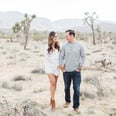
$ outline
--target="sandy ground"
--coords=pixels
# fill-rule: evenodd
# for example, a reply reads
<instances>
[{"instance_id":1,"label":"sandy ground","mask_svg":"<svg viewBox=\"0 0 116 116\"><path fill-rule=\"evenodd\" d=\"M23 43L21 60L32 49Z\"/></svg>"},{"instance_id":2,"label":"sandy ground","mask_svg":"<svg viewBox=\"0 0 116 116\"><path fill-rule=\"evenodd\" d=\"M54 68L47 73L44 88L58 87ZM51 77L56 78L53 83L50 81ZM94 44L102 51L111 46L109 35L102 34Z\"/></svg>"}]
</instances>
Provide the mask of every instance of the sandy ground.
<instances>
[{"instance_id":1,"label":"sandy ground","mask_svg":"<svg viewBox=\"0 0 116 116\"><path fill-rule=\"evenodd\" d=\"M73 116L77 115L82 116L116 116L116 45L113 45L111 42L107 44L98 45L94 46L86 42L81 42L84 46L85 47L87 56L85 66L82 72L81 95L81 103L80 108L81 114L77 114L73 111L72 106L72 102L70 106L68 109L63 108L64 100L64 85L63 83L62 72L58 80L56 94L56 110L52 112L49 103L50 96L49 89L49 81L46 74L44 72L44 47L46 43L45 41L38 42L34 41L30 41L28 44L28 50L23 50L23 45L22 45L18 42L9 42L5 40L1 39L0 42L0 104L0 116L2 116L2 112L5 108L1 106L4 102L5 99L12 108L26 100L30 100L37 103L38 104L37 108L38 108L48 116ZM101 63L95 63L96 61L100 61L102 58L104 53L108 55L110 58L112 62L112 64L105 67L103 67ZM21 77L24 79L16 81L15 79ZM73 90L71 85L71 96L73 96Z\"/></svg>"}]
</instances>

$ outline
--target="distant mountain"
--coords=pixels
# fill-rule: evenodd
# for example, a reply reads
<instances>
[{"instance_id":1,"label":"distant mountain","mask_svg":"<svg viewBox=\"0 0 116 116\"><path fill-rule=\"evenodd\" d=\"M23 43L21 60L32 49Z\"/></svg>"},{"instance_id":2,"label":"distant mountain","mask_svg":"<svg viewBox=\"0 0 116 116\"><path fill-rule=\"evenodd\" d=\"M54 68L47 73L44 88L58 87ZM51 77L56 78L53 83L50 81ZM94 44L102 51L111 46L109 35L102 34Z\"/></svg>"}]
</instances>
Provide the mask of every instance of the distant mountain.
<instances>
[{"instance_id":1,"label":"distant mountain","mask_svg":"<svg viewBox=\"0 0 116 116\"><path fill-rule=\"evenodd\" d=\"M22 20L24 15L22 13L18 12L0 12L0 28L3 29L9 29L17 22Z\"/></svg>"},{"instance_id":2,"label":"distant mountain","mask_svg":"<svg viewBox=\"0 0 116 116\"><path fill-rule=\"evenodd\" d=\"M60 31L64 31L64 30L72 28L76 26L82 26L83 24L82 20L80 19L60 19L62 20L57 20L53 22L52 23L52 28L55 30Z\"/></svg>"},{"instance_id":3,"label":"distant mountain","mask_svg":"<svg viewBox=\"0 0 116 116\"><path fill-rule=\"evenodd\" d=\"M77 30L81 32L89 32L91 31L89 26L83 24L83 21L80 19L62 19L54 21L50 21L49 19L42 17L36 17L32 22L31 26L31 30L35 30L40 31L47 30L52 31L50 30L61 31L65 31L67 29L73 29ZM12 26L17 22L19 22L24 19L24 14L19 12L0 12L0 30L3 31L7 30L11 30ZM116 32L116 22L106 21L98 21L97 24L99 25L102 30L103 31L112 32Z\"/></svg>"},{"instance_id":4,"label":"distant mountain","mask_svg":"<svg viewBox=\"0 0 116 116\"><path fill-rule=\"evenodd\" d=\"M0 12L0 29L2 30L3 28L3 30L7 29L11 29L13 25L15 25L16 22L19 22L24 19L24 14L19 12ZM31 27L31 29L41 30L45 30L47 26L48 28L49 26L51 22L51 21L45 18L40 17L36 17L33 21Z\"/></svg>"},{"instance_id":5,"label":"distant mountain","mask_svg":"<svg viewBox=\"0 0 116 116\"><path fill-rule=\"evenodd\" d=\"M110 32L116 32L116 23L112 22L102 22L98 25L100 25L100 27L103 31Z\"/></svg>"}]
</instances>

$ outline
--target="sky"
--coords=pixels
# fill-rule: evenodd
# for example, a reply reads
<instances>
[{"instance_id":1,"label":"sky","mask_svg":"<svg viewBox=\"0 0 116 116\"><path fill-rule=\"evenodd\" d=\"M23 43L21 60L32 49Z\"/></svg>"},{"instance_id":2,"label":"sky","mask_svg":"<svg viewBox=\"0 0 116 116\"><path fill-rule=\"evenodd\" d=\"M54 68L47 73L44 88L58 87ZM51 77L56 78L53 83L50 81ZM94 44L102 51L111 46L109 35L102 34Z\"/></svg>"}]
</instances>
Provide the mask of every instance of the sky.
<instances>
[{"instance_id":1,"label":"sky","mask_svg":"<svg viewBox=\"0 0 116 116\"><path fill-rule=\"evenodd\" d=\"M87 12L91 12L89 13L96 12L98 15L100 20L111 21L115 21L116 23L116 15L115 10L116 12L116 7L115 0L0 0L0 11L19 11L19 12L31 14L35 14L40 17L44 17L49 19L53 21L55 20L69 18L83 19L84 17L84 13Z\"/></svg>"}]
</instances>

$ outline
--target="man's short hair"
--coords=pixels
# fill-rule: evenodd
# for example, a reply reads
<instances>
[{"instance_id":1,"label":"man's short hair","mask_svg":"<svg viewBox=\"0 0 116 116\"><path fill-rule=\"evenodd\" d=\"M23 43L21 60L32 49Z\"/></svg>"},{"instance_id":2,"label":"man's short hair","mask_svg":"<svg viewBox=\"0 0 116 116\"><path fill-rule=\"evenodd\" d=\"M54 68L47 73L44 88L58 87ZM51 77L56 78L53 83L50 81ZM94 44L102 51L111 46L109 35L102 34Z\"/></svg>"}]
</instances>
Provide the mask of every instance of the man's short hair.
<instances>
[{"instance_id":1,"label":"man's short hair","mask_svg":"<svg viewBox=\"0 0 116 116\"><path fill-rule=\"evenodd\" d=\"M70 29L65 31L66 33L69 32L69 35L73 35L74 38L75 36L75 31Z\"/></svg>"}]
</instances>

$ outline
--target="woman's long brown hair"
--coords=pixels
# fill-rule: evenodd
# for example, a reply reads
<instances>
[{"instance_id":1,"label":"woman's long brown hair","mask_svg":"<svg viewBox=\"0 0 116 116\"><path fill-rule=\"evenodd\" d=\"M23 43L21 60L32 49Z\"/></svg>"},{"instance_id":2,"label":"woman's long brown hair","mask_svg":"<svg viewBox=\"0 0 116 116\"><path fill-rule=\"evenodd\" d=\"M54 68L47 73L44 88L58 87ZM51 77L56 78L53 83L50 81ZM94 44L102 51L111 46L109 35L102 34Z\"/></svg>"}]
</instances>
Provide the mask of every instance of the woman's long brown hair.
<instances>
[{"instance_id":1,"label":"woman's long brown hair","mask_svg":"<svg viewBox=\"0 0 116 116\"><path fill-rule=\"evenodd\" d=\"M53 51L52 45L53 43L53 38L54 38L56 33L53 31L52 30L49 34L48 41L48 54ZM56 48L59 52L60 49L60 46L58 40L55 44L54 48L55 46L55 50Z\"/></svg>"}]
</instances>

